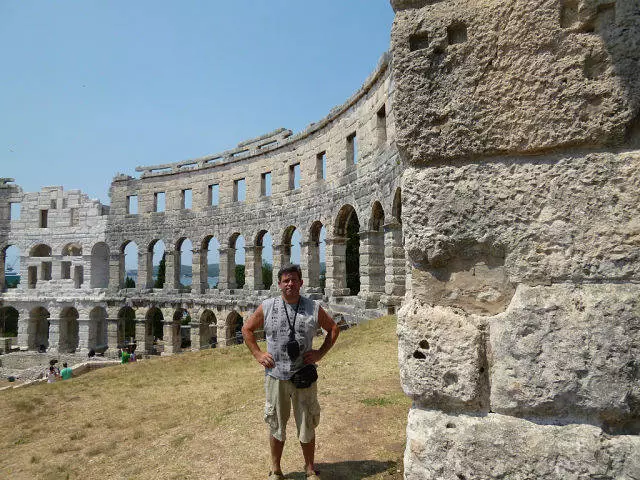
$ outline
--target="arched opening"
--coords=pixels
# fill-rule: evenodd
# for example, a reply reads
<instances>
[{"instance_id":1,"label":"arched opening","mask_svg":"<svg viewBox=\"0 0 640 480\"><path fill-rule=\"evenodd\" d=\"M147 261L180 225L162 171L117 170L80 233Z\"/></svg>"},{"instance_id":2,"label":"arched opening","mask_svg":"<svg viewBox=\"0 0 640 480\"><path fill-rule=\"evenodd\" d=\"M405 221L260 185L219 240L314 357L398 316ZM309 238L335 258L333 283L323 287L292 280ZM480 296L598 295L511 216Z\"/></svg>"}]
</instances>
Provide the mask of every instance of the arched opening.
<instances>
[{"instance_id":1,"label":"arched opening","mask_svg":"<svg viewBox=\"0 0 640 480\"><path fill-rule=\"evenodd\" d=\"M0 337L17 337L18 333L18 329L19 313L14 307L8 306L0 307Z\"/></svg>"},{"instance_id":2,"label":"arched opening","mask_svg":"<svg viewBox=\"0 0 640 480\"><path fill-rule=\"evenodd\" d=\"M325 259L326 251L326 229L320 221L315 221L311 226L309 232L309 238L306 255L307 255L308 276L307 291L310 292L317 291L317 293L322 293L324 289L325 284L324 280L326 275Z\"/></svg>"},{"instance_id":3,"label":"arched opening","mask_svg":"<svg viewBox=\"0 0 640 480\"><path fill-rule=\"evenodd\" d=\"M117 336L118 348L125 348L136 343L135 335L136 327L136 315L134 309L128 306L125 306L118 311Z\"/></svg>"},{"instance_id":4,"label":"arched opening","mask_svg":"<svg viewBox=\"0 0 640 480\"><path fill-rule=\"evenodd\" d=\"M200 317L200 325L199 329L200 343L200 348L216 348L217 344L217 319L215 315L212 311L207 309L203 311Z\"/></svg>"},{"instance_id":5,"label":"arched opening","mask_svg":"<svg viewBox=\"0 0 640 480\"><path fill-rule=\"evenodd\" d=\"M255 244L255 271L254 276L257 290L270 289L273 283L273 240L271 234L265 230L261 230L256 237Z\"/></svg>"},{"instance_id":6,"label":"arched opening","mask_svg":"<svg viewBox=\"0 0 640 480\"><path fill-rule=\"evenodd\" d=\"M90 284L91 288L107 288L109 281L109 259L110 251L108 245L102 241L93 246L91 254L91 273Z\"/></svg>"},{"instance_id":7,"label":"arched opening","mask_svg":"<svg viewBox=\"0 0 640 480\"><path fill-rule=\"evenodd\" d=\"M14 245L10 245L4 249L0 258L0 274L3 274L3 278L0 278L0 290L16 288L20 282L21 278L20 263L20 249Z\"/></svg>"},{"instance_id":8,"label":"arched opening","mask_svg":"<svg viewBox=\"0 0 640 480\"><path fill-rule=\"evenodd\" d=\"M390 252L385 260L385 292L394 303L388 307L390 312L394 312L396 308L400 305L406 291L406 264L403 246L402 217L402 212L401 189L397 188L395 192L392 208L392 221L385 225L385 241L386 251Z\"/></svg>"},{"instance_id":9,"label":"arched opening","mask_svg":"<svg viewBox=\"0 0 640 480\"><path fill-rule=\"evenodd\" d=\"M52 279L52 260L51 262L52 251L50 246L43 244L39 244L30 249L30 257L28 269L28 288L35 288L37 283L39 280L48 281ZM37 262L39 259L39 267Z\"/></svg>"},{"instance_id":10,"label":"arched opening","mask_svg":"<svg viewBox=\"0 0 640 480\"><path fill-rule=\"evenodd\" d=\"M201 268L202 284L206 285L208 289L214 289L218 288L220 267L220 245L218 240L215 237L209 236L203 241L201 259L204 262Z\"/></svg>"},{"instance_id":11,"label":"arched opening","mask_svg":"<svg viewBox=\"0 0 640 480\"><path fill-rule=\"evenodd\" d=\"M282 239L282 249L281 253L282 265L290 263L300 264L301 256L301 240L302 238L299 230L294 226L289 226L284 231Z\"/></svg>"},{"instance_id":12,"label":"arched opening","mask_svg":"<svg viewBox=\"0 0 640 480\"><path fill-rule=\"evenodd\" d=\"M191 240L187 238L181 238L176 245L176 264L174 272L175 274L175 282L176 288L186 288L192 286L192 274L193 246Z\"/></svg>"},{"instance_id":13,"label":"arched opening","mask_svg":"<svg viewBox=\"0 0 640 480\"><path fill-rule=\"evenodd\" d=\"M148 311L145 318L145 332L147 349L147 353L154 354L160 353L158 346L158 341L162 341L164 337L163 323L164 319L162 312L158 307L151 307Z\"/></svg>"},{"instance_id":14,"label":"arched opening","mask_svg":"<svg viewBox=\"0 0 640 480\"><path fill-rule=\"evenodd\" d=\"M163 289L166 281L166 247L163 240L154 240L149 247L149 256L151 259L150 266L148 269L149 284L155 289Z\"/></svg>"},{"instance_id":15,"label":"arched opening","mask_svg":"<svg viewBox=\"0 0 640 480\"><path fill-rule=\"evenodd\" d=\"M120 288L135 288L137 283L139 266L138 263L138 247L136 243L132 241L128 241L123 244L121 249L119 282Z\"/></svg>"},{"instance_id":16,"label":"arched opening","mask_svg":"<svg viewBox=\"0 0 640 480\"><path fill-rule=\"evenodd\" d=\"M402 224L402 211L401 192L401 188L398 187L395 192L394 197L392 209L392 215L398 223Z\"/></svg>"},{"instance_id":17,"label":"arched opening","mask_svg":"<svg viewBox=\"0 0 640 480\"><path fill-rule=\"evenodd\" d=\"M226 323L227 329L227 345L242 344L244 340L241 331L243 324L243 319L241 315L236 311L232 311L227 317Z\"/></svg>"},{"instance_id":18,"label":"arched opening","mask_svg":"<svg viewBox=\"0 0 640 480\"><path fill-rule=\"evenodd\" d=\"M363 292L369 294L371 301L375 303L369 306L374 307L385 290L385 255L384 224L385 218L384 211L380 202L377 201L372 204L371 216L369 222L369 231L364 233L365 237L361 239L365 248L363 254L364 260L361 266L361 279Z\"/></svg>"},{"instance_id":19,"label":"arched opening","mask_svg":"<svg viewBox=\"0 0 640 480\"><path fill-rule=\"evenodd\" d=\"M186 309L179 309L174 312L172 327L174 342L174 352L178 352L182 349L187 349L191 347L191 317Z\"/></svg>"},{"instance_id":20,"label":"arched opening","mask_svg":"<svg viewBox=\"0 0 640 480\"><path fill-rule=\"evenodd\" d=\"M82 247L77 243L69 243L63 247L61 253L62 257L61 260L61 279L65 280L69 280L73 279L74 284L74 288L81 288L84 281L84 268L81 263L82 259Z\"/></svg>"},{"instance_id":21,"label":"arched opening","mask_svg":"<svg viewBox=\"0 0 640 480\"><path fill-rule=\"evenodd\" d=\"M30 311L29 315L28 336L28 347L33 350L44 352L49 348L49 321L50 313L43 307L36 307Z\"/></svg>"},{"instance_id":22,"label":"arched opening","mask_svg":"<svg viewBox=\"0 0 640 480\"><path fill-rule=\"evenodd\" d=\"M229 289L240 289L244 287L245 271L245 241L243 236L238 233L233 233L229 241L228 263Z\"/></svg>"},{"instance_id":23,"label":"arched opening","mask_svg":"<svg viewBox=\"0 0 640 480\"><path fill-rule=\"evenodd\" d=\"M107 348L107 331L106 327L107 311L102 307L95 307L90 311L89 336L89 340L88 345L89 349L92 349L97 352L104 352Z\"/></svg>"},{"instance_id":24,"label":"arched opening","mask_svg":"<svg viewBox=\"0 0 640 480\"><path fill-rule=\"evenodd\" d=\"M79 325L78 321L79 315L78 311L73 307L68 307L63 309L60 315L59 328L59 343L58 350L62 353L75 353L78 348L79 340Z\"/></svg>"},{"instance_id":25,"label":"arched opening","mask_svg":"<svg viewBox=\"0 0 640 480\"><path fill-rule=\"evenodd\" d=\"M61 256L65 257L72 256L76 257L78 256L82 256L82 246L77 243L70 243L66 245L62 248Z\"/></svg>"},{"instance_id":26,"label":"arched opening","mask_svg":"<svg viewBox=\"0 0 640 480\"><path fill-rule=\"evenodd\" d=\"M360 241L359 232L360 226L356 211L352 206L347 204L342 207L338 214L335 225L334 234L336 241L334 241L334 277L338 281L338 285L342 284L340 276L344 275L344 284L350 295L357 295L360 290ZM340 270L341 265L344 265L344 272Z\"/></svg>"}]
</instances>

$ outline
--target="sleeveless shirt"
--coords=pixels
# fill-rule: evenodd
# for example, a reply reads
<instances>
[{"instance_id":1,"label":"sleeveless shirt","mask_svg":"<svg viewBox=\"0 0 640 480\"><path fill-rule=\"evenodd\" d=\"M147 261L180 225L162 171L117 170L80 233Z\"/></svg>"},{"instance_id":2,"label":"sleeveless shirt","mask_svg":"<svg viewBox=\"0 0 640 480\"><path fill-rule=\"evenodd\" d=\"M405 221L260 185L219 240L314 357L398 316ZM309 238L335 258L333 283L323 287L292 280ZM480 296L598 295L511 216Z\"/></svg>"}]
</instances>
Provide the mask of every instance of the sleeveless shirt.
<instances>
[{"instance_id":1,"label":"sleeveless shirt","mask_svg":"<svg viewBox=\"0 0 640 480\"><path fill-rule=\"evenodd\" d=\"M280 297L267 299L262 304L264 315L264 330L267 343L267 350L272 356L275 362L275 368L265 369L266 374L281 380L289 380L293 374L304 367L303 357L304 353L312 349L312 341L318 329L318 318L319 304L308 298L301 296L297 316L296 316L296 304L288 304ZM296 317L295 326L295 338L300 347L300 354L293 362L289 357L286 346L290 337L290 328L289 324L293 324L294 316ZM288 309L286 314L284 308ZM289 317L287 321L287 312Z\"/></svg>"}]
</instances>

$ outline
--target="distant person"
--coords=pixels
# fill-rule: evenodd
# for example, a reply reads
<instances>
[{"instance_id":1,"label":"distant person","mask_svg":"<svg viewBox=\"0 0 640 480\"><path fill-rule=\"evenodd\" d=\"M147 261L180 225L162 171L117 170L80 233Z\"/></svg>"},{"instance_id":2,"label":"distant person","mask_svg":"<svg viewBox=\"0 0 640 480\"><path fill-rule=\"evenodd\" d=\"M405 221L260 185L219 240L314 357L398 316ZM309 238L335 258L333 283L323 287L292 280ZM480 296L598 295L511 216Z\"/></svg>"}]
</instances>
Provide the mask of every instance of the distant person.
<instances>
[{"instance_id":1,"label":"distant person","mask_svg":"<svg viewBox=\"0 0 640 480\"><path fill-rule=\"evenodd\" d=\"M57 372L54 366L52 365L51 365L46 373L47 383L54 383L56 380L58 376Z\"/></svg>"},{"instance_id":2,"label":"distant person","mask_svg":"<svg viewBox=\"0 0 640 480\"><path fill-rule=\"evenodd\" d=\"M67 363L65 361L63 364L63 368L60 372L60 376L63 380L67 380L72 378L72 369L68 367Z\"/></svg>"},{"instance_id":3,"label":"distant person","mask_svg":"<svg viewBox=\"0 0 640 480\"><path fill-rule=\"evenodd\" d=\"M121 358L121 364L124 364L129 363L130 357L130 355L127 349L125 349L122 351Z\"/></svg>"},{"instance_id":4,"label":"distant person","mask_svg":"<svg viewBox=\"0 0 640 480\"><path fill-rule=\"evenodd\" d=\"M305 473L308 480L319 480L319 474L315 470L314 460L315 452L315 430L320 420L320 406L317 399L317 375L315 363L322 359L338 339L339 329L333 320L317 302L300 295L300 289L303 283L301 270L298 265L285 265L278 273L278 285L282 296L265 300L251 316L242 328L244 340L257 362L265 368L265 390L266 394L265 421L269 425L271 461L269 480L284 480L281 463L286 436L286 427L293 403L294 416L305 463ZM312 349L312 342L319 325L328 333L319 350ZM264 352L258 347L254 331L264 328L268 351Z\"/></svg>"}]
</instances>

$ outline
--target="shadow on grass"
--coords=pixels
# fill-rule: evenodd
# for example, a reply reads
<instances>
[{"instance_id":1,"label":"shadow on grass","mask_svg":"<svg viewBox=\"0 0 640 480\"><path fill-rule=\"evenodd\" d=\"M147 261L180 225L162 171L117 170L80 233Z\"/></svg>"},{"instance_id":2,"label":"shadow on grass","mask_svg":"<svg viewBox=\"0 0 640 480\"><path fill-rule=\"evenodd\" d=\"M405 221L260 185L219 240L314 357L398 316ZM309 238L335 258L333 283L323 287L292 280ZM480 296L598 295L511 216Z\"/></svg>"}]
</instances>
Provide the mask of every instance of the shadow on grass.
<instances>
[{"instance_id":1,"label":"shadow on grass","mask_svg":"<svg viewBox=\"0 0 640 480\"><path fill-rule=\"evenodd\" d=\"M348 461L332 463L324 463L316 464L316 468L319 470L320 478L328 480L362 480L370 478L374 475L389 472L389 477L384 478L401 478L399 473L397 473L397 463L393 461L384 462L373 460L364 460L360 461ZM285 479L290 480L304 480L306 477L303 472L295 472L285 475Z\"/></svg>"}]
</instances>

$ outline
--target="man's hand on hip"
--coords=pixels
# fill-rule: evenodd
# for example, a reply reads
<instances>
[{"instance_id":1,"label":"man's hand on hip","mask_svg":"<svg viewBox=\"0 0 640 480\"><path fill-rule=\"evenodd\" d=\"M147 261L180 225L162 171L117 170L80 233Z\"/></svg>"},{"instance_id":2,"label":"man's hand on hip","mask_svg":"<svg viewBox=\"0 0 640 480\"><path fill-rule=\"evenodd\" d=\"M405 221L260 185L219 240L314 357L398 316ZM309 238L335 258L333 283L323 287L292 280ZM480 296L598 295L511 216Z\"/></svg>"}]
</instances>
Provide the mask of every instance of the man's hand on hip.
<instances>
[{"instance_id":1,"label":"man's hand on hip","mask_svg":"<svg viewBox=\"0 0 640 480\"><path fill-rule=\"evenodd\" d=\"M305 364L311 364L316 363L321 360L322 356L323 356L319 350L311 350L306 352L303 356L303 360Z\"/></svg>"},{"instance_id":2,"label":"man's hand on hip","mask_svg":"<svg viewBox=\"0 0 640 480\"><path fill-rule=\"evenodd\" d=\"M255 356L256 361L266 368L274 368L275 366L275 362L271 354L267 352L265 352L259 351Z\"/></svg>"}]
</instances>

